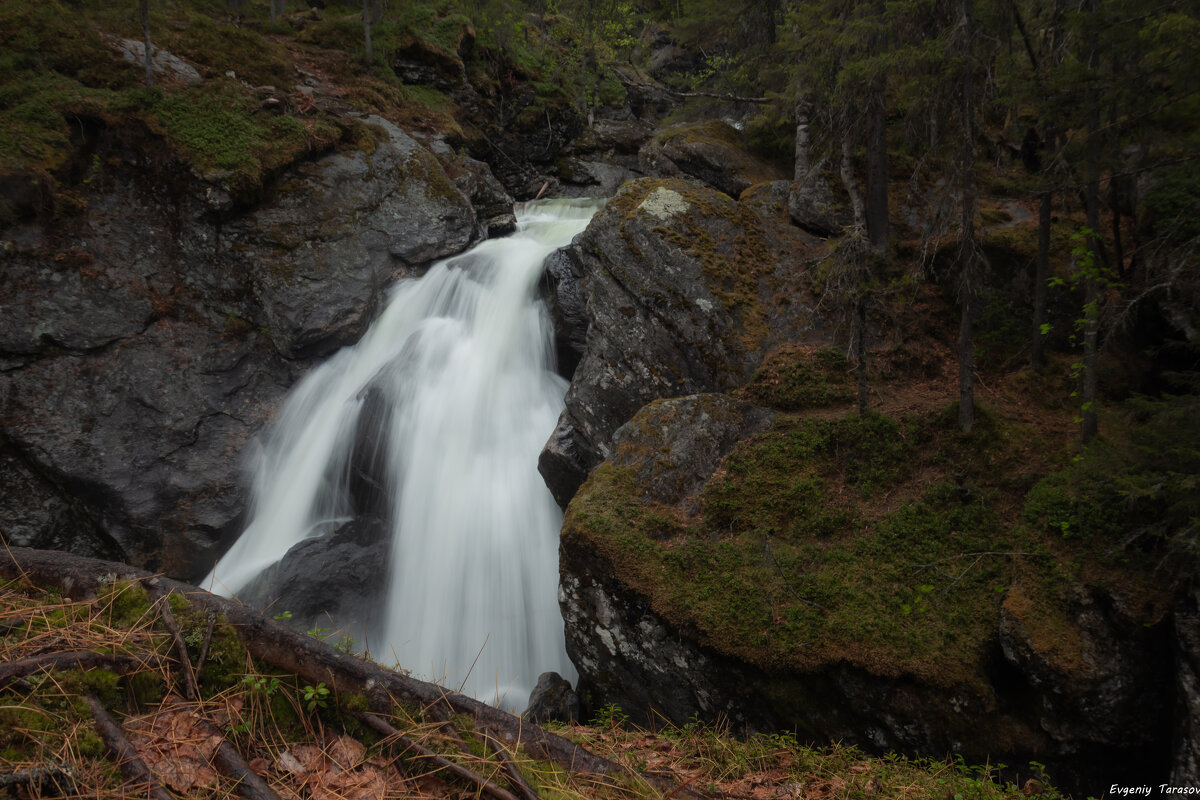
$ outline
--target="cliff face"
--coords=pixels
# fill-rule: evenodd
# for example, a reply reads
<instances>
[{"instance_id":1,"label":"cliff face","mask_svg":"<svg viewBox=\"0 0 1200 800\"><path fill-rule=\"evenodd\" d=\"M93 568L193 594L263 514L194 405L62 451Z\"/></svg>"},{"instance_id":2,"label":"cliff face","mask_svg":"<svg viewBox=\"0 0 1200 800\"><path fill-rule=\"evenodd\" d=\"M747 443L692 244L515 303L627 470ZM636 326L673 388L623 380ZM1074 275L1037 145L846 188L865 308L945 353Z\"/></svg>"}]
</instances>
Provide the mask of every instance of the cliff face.
<instances>
[{"instance_id":1,"label":"cliff face","mask_svg":"<svg viewBox=\"0 0 1200 800\"><path fill-rule=\"evenodd\" d=\"M371 151L335 152L286 170L262 203L240 213L231 211L221 192L169 164L147 171L140 155L100 136L96 151L124 162L105 169L78 216L22 223L6 231L0 345L4 355L2 427L8 485L27 486L31 497L7 503L6 538L14 544L59 546L107 555L183 577L203 575L224 536L235 533L244 506L242 457L289 387L316 357L359 337L386 288L397 278L435 259L463 250L481 235L474 208L431 152L385 120L369 117L379 139Z\"/></svg>"}]
</instances>

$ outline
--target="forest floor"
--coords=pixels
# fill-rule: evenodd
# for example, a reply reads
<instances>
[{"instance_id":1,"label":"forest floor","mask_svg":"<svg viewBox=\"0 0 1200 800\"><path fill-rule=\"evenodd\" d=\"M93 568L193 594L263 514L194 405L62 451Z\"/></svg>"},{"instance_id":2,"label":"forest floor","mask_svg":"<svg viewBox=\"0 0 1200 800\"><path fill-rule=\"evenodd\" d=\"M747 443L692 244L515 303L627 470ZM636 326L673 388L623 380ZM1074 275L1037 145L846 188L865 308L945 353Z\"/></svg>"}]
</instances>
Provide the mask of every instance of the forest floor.
<instances>
[{"instance_id":1,"label":"forest floor","mask_svg":"<svg viewBox=\"0 0 1200 800\"><path fill-rule=\"evenodd\" d=\"M154 600L134 584L117 583L91 600L73 600L19 578L0 584L0 787L16 798L302 798L306 800L490 797L499 800L549 798L808 798L1002 798L1054 792L1023 776L1000 776L994 768L898 757L873 758L847 746L808 747L787 733L745 736L720 725L665 725L655 732L628 726L618 708L604 709L589 725L552 725L550 729L626 770L617 778L563 768L494 737L461 715L440 722L401 702L385 717L395 731L384 737L362 722L361 698L343 696L250 657L225 623L194 610L180 594ZM181 646L189 656L186 670L176 656Z\"/></svg>"}]
</instances>

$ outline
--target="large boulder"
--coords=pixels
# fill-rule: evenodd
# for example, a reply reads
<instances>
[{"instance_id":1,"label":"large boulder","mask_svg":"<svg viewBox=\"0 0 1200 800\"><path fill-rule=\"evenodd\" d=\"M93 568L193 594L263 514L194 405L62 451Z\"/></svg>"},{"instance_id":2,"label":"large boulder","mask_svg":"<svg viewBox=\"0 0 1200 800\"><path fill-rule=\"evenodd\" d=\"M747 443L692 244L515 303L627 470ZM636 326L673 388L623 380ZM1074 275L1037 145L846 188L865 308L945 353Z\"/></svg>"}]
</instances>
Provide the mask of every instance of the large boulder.
<instances>
[{"instance_id":1,"label":"large boulder","mask_svg":"<svg viewBox=\"0 0 1200 800\"><path fill-rule=\"evenodd\" d=\"M1003 761L1021 771L1033 760L1046 765L1055 784L1082 797L1110 786L1163 782L1174 764L1174 783L1186 786L1195 768L1196 607L1185 603L1170 626L1170 592L1136 571L1106 574L1098 580L1068 572L1041 552L1009 552L1027 531L945 479L931 490L942 457L913 445L951 423L898 422L882 415L831 414L830 406L847 405L819 373L831 350L789 346L778 350L747 386L731 392L658 400L647 404L613 434L607 459L595 468L566 509L560 548L560 601L567 624L567 649L580 673L579 690L594 710L614 703L641 722L725 718L744 731L794 729L801 737L939 757L950 751L976 763ZM745 397L762 398L779 414L745 403Z\"/></svg>"},{"instance_id":2,"label":"large boulder","mask_svg":"<svg viewBox=\"0 0 1200 800\"><path fill-rule=\"evenodd\" d=\"M371 154L361 151L340 152L296 167L283 178L271 202L248 215L233 228L237 246L247 258L264 266L253 272L254 291L262 305L276 346L287 356L323 354L360 336L384 288L409 269L463 251L479 236L472 201L449 179L435 155L395 126L378 116L366 120L384 133Z\"/></svg>"},{"instance_id":3,"label":"large boulder","mask_svg":"<svg viewBox=\"0 0 1200 800\"><path fill-rule=\"evenodd\" d=\"M540 458L538 466L561 505L565 505L591 469L610 454L609 437L643 405L654 399L736 387L748 378L768 345L805 327L811 315L802 302L798 283L803 272L798 256L805 245L797 230L765 220L751 206L738 204L725 195L687 181L642 179L626 185L575 241L551 262L551 284L562 346L578 363L560 420ZM586 296L586 326L580 312L580 295Z\"/></svg>"}]
</instances>

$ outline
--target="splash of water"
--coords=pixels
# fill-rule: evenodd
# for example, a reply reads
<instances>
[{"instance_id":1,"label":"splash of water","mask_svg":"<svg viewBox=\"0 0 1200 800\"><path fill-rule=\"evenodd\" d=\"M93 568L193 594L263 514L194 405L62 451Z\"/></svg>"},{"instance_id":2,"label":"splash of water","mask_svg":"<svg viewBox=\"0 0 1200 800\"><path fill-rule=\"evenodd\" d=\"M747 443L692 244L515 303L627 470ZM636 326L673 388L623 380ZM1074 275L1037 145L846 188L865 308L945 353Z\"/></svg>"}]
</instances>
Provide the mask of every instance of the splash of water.
<instances>
[{"instance_id":1,"label":"splash of water","mask_svg":"<svg viewBox=\"0 0 1200 800\"><path fill-rule=\"evenodd\" d=\"M371 396L378 428L370 434L382 467L390 512L391 560L381 642L372 642L372 653L425 677L515 710L523 708L539 672L554 670L573 680L576 674L565 652L562 621L557 605L557 542L562 516L536 468L537 457L562 408L567 383L553 372L552 327L535 290L544 258L583 229L598 206L595 202L549 201L518 208L518 232L508 238L485 241L470 252L436 264L423 278L399 283L380 317L356 346L342 350L298 384L286 402L260 457L252 486L251 523L204 583L230 595L243 591L295 545L354 515L349 476L356 437L363 441L363 413Z\"/></svg>"}]
</instances>

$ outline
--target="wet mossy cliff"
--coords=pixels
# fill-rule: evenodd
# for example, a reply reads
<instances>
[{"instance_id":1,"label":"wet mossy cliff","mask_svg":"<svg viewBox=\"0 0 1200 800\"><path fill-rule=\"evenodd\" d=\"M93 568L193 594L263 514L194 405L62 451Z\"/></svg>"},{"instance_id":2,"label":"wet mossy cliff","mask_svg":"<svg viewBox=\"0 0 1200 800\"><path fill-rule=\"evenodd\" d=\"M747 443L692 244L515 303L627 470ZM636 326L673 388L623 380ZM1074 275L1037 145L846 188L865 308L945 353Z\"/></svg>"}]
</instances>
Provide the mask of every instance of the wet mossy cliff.
<instances>
[{"instance_id":1,"label":"wet mossy cliff","mask_svg":"<svg viewBox=\"0 0 1200 800\"><path fill-rule=\"evenodd\" d=\"M686 179L642 180L626 185L583 235L549 264L563 349L578 360L559 426L542 454L541 469L567 509L561 543L561 603L584 702L592 711L613 703L646 722L725 718L738 730L796 729L802 737L1011 765L1028 775L1030 761L1049 765L1051 779L1076 791L1101 792L1115 781L1196 781L1195 599L1188 594L1190 555L1150 530L1173 502L1183 531L1196 504L1185 486L1198 468L1196 453L1153 437L1188 439L1196 424L1182 421L1194 399L1113 405L1105 442L1081 452L1074 442L1065 363L1039 374L1019 366L996 370L972 433L961 434L955 423L952 295L929 285L910 294L872 328L871 412L858 414L851 366L835 343L843 332L812 292L827 270L824 246L786 226L787 184L761 184L738 200ZM1144 500L1173 479L1173 500ZM1156 447L1164 453L1157 467L1144 460Z\"/></svg>"}]
</instances>

